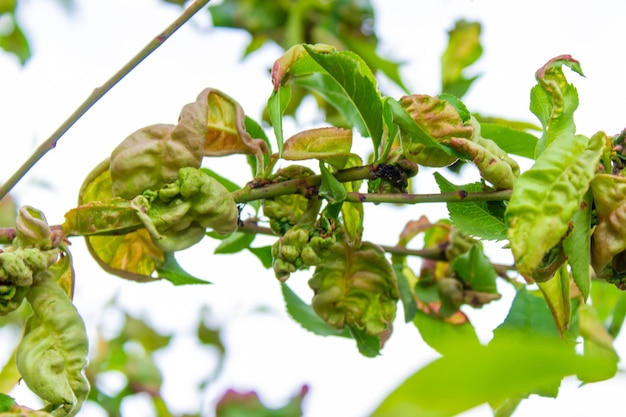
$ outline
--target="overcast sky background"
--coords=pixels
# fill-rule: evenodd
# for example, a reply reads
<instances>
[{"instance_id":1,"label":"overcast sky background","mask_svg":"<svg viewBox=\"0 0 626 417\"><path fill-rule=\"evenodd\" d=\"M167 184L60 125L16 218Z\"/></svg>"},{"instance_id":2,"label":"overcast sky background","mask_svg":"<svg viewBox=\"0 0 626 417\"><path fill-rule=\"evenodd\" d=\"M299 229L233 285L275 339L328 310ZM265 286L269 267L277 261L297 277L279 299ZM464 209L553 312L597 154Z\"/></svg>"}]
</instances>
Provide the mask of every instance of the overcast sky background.
<instances>
[{"instance_id":1,"label":"overcast sky background","mask_svg":"<svg viewBox=\"0 0 626 417\"><path fill-rule=\"evenodd\" d=\"M305 383L312 385L305 404L305 417L329 416L364 417L402 380L437 356L421 340L414 326L397 321L395 332L378 359L361 358L352 341L318 337L307 333L285 315L278 284L252 255L208 256L216 244L206 239L199 246L180 254L179 261L188 271L217 285L173 288L169 283L138 284L107 275L89 258L81 239L72 239L77 277L75 301L93 336L98 325L113 330L121 317L103 306L116 294L125 309L151 322L157 329L178 334L173 348L158 355L165 372L164 397L176 412L194 411L200 400L205 414L210 416L216 400L227 388L254 389L271 405L281 405ZM626 86L624 80L626 32L622 29L626 6L620 1L551 1L451 0L427 1L375 0L382 54L406 64L401 71L411 91L436 95L440 90L440 56L456 19L479 20L483 25L484 56L468 73L483 73L464 100L470 111L530 121L536 120L527 108L535 71L551 57L567 53L580 61L587 78L568 72L568 77L579 89L580 107L576 114L578 132L589 136L601 129L612 135L624 129ZM241 31L211 29L208 13L201 13L111 91L73 127L13 191L18 202L42 209L51 224L61 224L65 212L75 206L82 179L132 131L153 123L175 123L182 105L192 101L204 87L216 87L239 101L250 116L257 119L272 89L268 69L282 51L270 45L243 62L240 57L249 37ZM14 58L0 52L0 179L10 176L43 140L94 90L178 15L179 9L156 0L78 0L75 12L67 14L55 0L21 0L19 18L31 39L34 57L21 69ZM624 380L620 379L578 388L576 380L565 380L558 400L532 398L521 405L515 416L559 415L578 416L622 416ZM394 244L405 222L426 213L433 221L445 214L443 204L404 208L366 207L365 239L384 244ZM214 367L213 355L194 344L194 333L201 306L209 306L211 323L223 326L229 359L222 377L199 398L195 384ZM502 287L506 300L470 314L483 340L488 341L491 330L504 319L512 293L508 287ZM242 157L206 161L208 166L240 184L250 179ZM306 282L311 273L296 274L289 281L304 298L311 298ZM434 191L430 174L424 171L418 176L419 192ZM494 262L510 262L510 255L493 245L490 253ZM143 402L125 405L136 416L151 415ZM13 393L27 406L32 399L22 386ZM465 416L490 416L488 407L480 407ZM9 347L0 342L0 363L9 353ZM87 407L81 416L101 416L94 408ZM626 352L622 337L617 342L620 352ZM390 88L384 93L398 97L402 94ZM288 123L287 136L297 128ZM266 307L269 312L257 313L259 307ZM354 145L366 149L367 141ZM259 239L257 246L271 241Z\"/></svg>"}]
</instances>

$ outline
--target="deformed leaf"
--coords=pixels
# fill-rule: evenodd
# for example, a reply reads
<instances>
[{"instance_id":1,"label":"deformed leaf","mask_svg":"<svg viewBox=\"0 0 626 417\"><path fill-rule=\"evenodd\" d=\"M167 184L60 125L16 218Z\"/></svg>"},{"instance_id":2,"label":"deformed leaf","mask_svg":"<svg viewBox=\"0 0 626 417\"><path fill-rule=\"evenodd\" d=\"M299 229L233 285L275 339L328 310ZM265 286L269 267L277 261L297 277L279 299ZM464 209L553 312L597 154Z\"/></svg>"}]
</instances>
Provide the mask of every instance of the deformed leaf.
<instances>
[{"instance_id":1,"label":"deformed leaf","mask_svg":"<svg viewBox=\"0 0 626 417\"><path fill-rule=\"evenodd\" d=\"M619 286L619 278L624 272L618 257L626 248L626 191L626 178L605 174L597 174L591 183L591 189L598 219L598 224L593 232L591 246L591 257L592 265L598 276L604 279L616 277Z\"/></svg>"},{"instance_id":2,"label":"deformed leaf","mask_svg":"<svg viewBox=\"0 0 626 417\"><path fill-rule=\"evenodd\" d=\"M216 180L201 170L189 167L180 169L178 178L175 182L165 185L155 193L145 193L133 199L130 206L135 208L139 217L150 234L156 246L166 252L172 252L185 249L195 244L203 238L206 228L211 228L215 231L222 234L230 234L237 230L239 213L234 199L227 189Z\"/></svg>"},{"instance_id":3,"label":"deformed leaf","mask_svg":"<svg viewBox=\"0 0 626 417\"><path fill-rule=\"evenodd\" d=\"M207 124L204 146L204 156L220 156L238 153L251 154L255 155L261 168L264 160L264 155L269 154L269 149L263 139L254 139L246 129L244 111L238 102L222 92L214 89L204 89L197 98L201 104L207 103L205 108ZM257 173L263 170L258 168Z\"/></svg>"},{"instance_id":4,"label":"deformed leaf","mask_svg":"<svg viewBox=\"0 0 626 417\"><path fill-rule=\"evenodd\" d=\"M457 109L446 100L436 97L420 94L401 97L400 104L430 140L424 140L398 118L401 129L401 141L404 155L412 161L420 165L437 167L450 165L459 157L453 152L439 144L442 139L457 138L471 138L473 131L473 127L465 125ZM395 119L400 115L395 114Z\"/></svg>"},{"instance_id":5,"label":"deformed leaf","mask_svg":"<svg viewBox=\"0 0 626 417\"><path fill-rule=\"evenodd\" d=\"M548 148L539 156L534 165L516 180L514 189L506 210L505 217L509 225L508 235L518 271L527 277L532 277L532 271L537 267L548 251L558 244L567 232L571 218L579 209L603 152L604 142L600 135L594 135L590 140L580 135L575 136L566 134L556 138Z\"/></svg>"},{"instance_id":6,"label":"deformed leaf","mask_svg":"<svg viewBox=\"0 0 626 417\"><path fill-rule=\"evenodd\" d=\"M371 336L377 336L381 348L391 334L392 324L395 317L398 298L398 290L394 272L381 249L375 245L364 241L358 249L340 241L329 247L333 257L316 267L313 277L308 281L315 294L312 303L314 311L334 328L341 329L350 326Z\"/></svg>"},{"instance_id":7,"label":"deformed leaf","mask_svg":"<svg viewBox=\"0 0 626 417\"><path fill-rule=\"evenodd\" d=\"M579 104L578 95L575 87L568 83L562 70L564 64L580 75L584 76L579 62L574 59L569 55L561 55L550 60L535 73L538 84L531 89L531 99L530 108L540 121L543 127L543 134L537 145L535 156L539 156L556 138L565 135L572 135L576 133L573 115Z\"/></svg>"}]
</instances>

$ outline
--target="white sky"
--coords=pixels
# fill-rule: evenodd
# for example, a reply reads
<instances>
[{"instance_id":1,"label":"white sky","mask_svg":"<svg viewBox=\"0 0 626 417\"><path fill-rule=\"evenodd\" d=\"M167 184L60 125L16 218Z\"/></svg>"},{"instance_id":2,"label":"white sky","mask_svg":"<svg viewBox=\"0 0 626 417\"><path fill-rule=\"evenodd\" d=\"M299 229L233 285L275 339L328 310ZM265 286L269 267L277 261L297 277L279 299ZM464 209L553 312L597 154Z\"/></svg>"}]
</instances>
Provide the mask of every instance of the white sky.
<instances>
[{"instance_id":1,"label":"white sky","mask_svg":"<svg viewBox=\"0 0 626 417\"><path fill-rule=\"evenodd\" d=\"M208 240L178 257L188 271L217 283L213 286L173 288L168 282L141 285L108 276L89 259L81 239L72 240L76 263L77 285L75 301L92 333L103 319L112 324L119 318L112 313L102 314L103 305L116 293L122 305L132 312L145 317L159 329L178 333L176 348L159 356L166 373L164 396L176 411L194 410L200 400L206 415L226 388L256 389L269 404L280 405L304 383L311 384L304 416L362 417L370 413L392 388L436 355L422 343L413 326L397 322L393 336L377 360L360 357L353 342L309 335L284 314L278 283L252 256L210 256L214 244ZM464 101L471 111L535 121L528 109L529 91L534 83L534 72L550 58L568 52L581 62L587 78L568 75L578 88L581 102L576 118L580 134L590 135L601 129L612 135L624 127L626 84L622 75L626 62L623 52L626 38L622 22L626 7L621 1L541 1L453 0L425 1L376 0L382 51L392 58L407 62L402 74L414 93L439 93L439 57L447 41L446 33L459 17L483 22L484 56L471 72L483 74ZM20 203L42 208L51 224L61 224L64 213L74 206L82 179L130 132L153 123L175 123L181 107L206 87L216 87L238 100L250 116L257 118L272 88L267 69L280 53L277 47L267 47L244 62L239 59L248 36L242 32L209 29L206 13L178 32L79 121L14 191ZM0 53L0 138L4 151L0 156L0 178L7 178L52 131L95 89L177 16L178 9L155 0L79 0L75 14L66 15L54 0L22 0L20 19L31 38L34 57L23 70L12 57ZM515 416L555 415L596 416L600 408L605 417L620 416L623 379L577 388L574 381L565 381L559 400L533 399L522 404ZM193 345L193 335L201 305L210 306L212 321L224 327L229 359L223 376L199 398L194 391L194 381L211 371L211 356ZM433 221L442 214L443 205L405 208L366 207L366 239L385 244L394 244L405 221L428 212ZM506 301L472 314L483 339L501 322L508 308ZM244 161L236 158L207 161L210 167L239 183L249 180ZM294 275L290 282L303 297L309 298L306 273ZM429 174L420 173L420 192L431 189ZM494 262L510 262L508 253L493 249ZM484 406L465 415L491 415ZM150 415L141 404L135 404L135 415ZM259 306L270 307L271 313L254 313ZM92 407L81 415L99 416ZM0 345L0 362L9 353ZM16 394L30 401L28 394L16 389ZM626 353L622 339L617 344Z\"/></svg>"}]
</instances>

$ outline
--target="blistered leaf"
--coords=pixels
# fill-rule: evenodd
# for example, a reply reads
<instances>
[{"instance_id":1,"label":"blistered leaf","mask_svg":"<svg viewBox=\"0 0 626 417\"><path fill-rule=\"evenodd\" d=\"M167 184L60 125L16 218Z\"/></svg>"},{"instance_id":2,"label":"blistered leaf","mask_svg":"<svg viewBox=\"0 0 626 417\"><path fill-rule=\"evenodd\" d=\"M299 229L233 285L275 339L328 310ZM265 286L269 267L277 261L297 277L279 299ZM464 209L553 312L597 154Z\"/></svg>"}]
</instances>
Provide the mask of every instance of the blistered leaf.
<instances>
[{"instance_id":1,"label":"blistered leaf","mask_svg":"<svg viewBox=\"0 0 626 417\"><path fill-rule=\"evenodd\" d=\"M421 135L416 135L416 129L406 125L399 116L398 112L394 111L394 115L401 127L401 138L403 152L410 160L420 165L439 167L452 164L458 158L455 153L438 144L441 140L454 137L459 138L471 138L474 128L465 125L456 108L447 101L439 98L420 94L415 94L403 97L400 101L401 105L423 132Z\"/></svg>"},{"instance_id":2,"label":"blistered leaf","mask_svg":"<svg viewBox=\"0 0 626 417\"><path fill-rule=\"evenodd\" d=\"M507 206L505 217L509 225L508 235L518 271L527 277L531 277L533 271L550 249L557 245L568 231L568 224L572 217L578 210L593 177L604 147L603 139L599 135L595 135L589 140L584 136L563 135L556 138L549 147L539 157L531 168L523 173L516 181L512 196Z\"/></svg>"},{"instance_id":3,"label":"blistered leaf","mask_svg":"<svg viewBox=\"0 0 626 417\"><path fill-rule=\"evenodd\" d=\"M157 192L138 196L131 202L131 206L137 210L137 214L150 234L156 246L167 252L172 252L182 250L193 245L202 239L206 228L211 228L219 233L230 234L237 230L239 213L233 197L219 182L201 170L189 167L179 170L178 180L164 186Z\"/></svg>"},{"instance_id":4,"label":"blistered leaf","mask_svg":"<svg viewBox=\"0 0 626 417\"><path fill-rule=\"evenodd\" d=\"M464 233L479 237L483 239L492 240L505 240L507 235L507 228L503 217L504 211L504 206L498 202L487 202L475 201L473 202L457 202L447 203L450 219L457 228ZM435 179L439 187L441 192L455 192L461 190L468 192L477 192L484 191L482 184L478 183L469 184L462 186L458 186L452 183L438 173L434 173Z\"/></svg>"},{"instance_id":5,"label":"blistered leaf","mask_svg":"<svg viewBox=\"0 0 626 417\"><path fill-rule=\"evenodd\" d=\"M309 283L315 294L312 303L314 311L334 328L339 329L351 326L369 335L378 337L381 348L390 336L398 299L398 291L394 273L382 250L371 243L365 242L358 249L341 242L337 242L329 248L333 256L317 267Z\"/></svg>"},{"instance_id":6,"label":"blistered leaf","mask_svg":"<svg viewBox=\"0 0 626 417\"><path fill-rule=\"evenodd\" d=\"M51 404L50 408L60 417L76 415L87 397L89 390L89 385L83 372L87 365L88 341L84 323L67 295L56 283L56 277L52 276L33 285L27 296L33 312L25 324L24 335L16 352L16 363L21 375L29 388L41 398Z\"/></svg>"},{"instance_id":7,"label":"blistered leaf","mask_svg":"<svg viewBox=\"0 0 626 417\"><path fill-rule=\"evenodd\" d=\"M540 121L543 127L543 134L537 145L535 156L539 156L557 138L564 135L572 135L576 133L573 115L579 104L576 88L567 82L562 69L563 64L580 75L584 75L579 63L569 55L561 55L550 60L536 72L537 85L532 88L530 108Z\"/></svg>"},{"instance_id":8,"label":"blistered leaf","mask_svg":"<svg viewBox=\"0 0 626 417\"><path fill-rule=\"evenodd\" d=\"M203 154L203 137L199 132L186 137L173 138L174 125L159 124L146 127L138 130L129 136L112 152L110 160L110 170L112 181L112 196L131 199L145 191L157 189L166 183L175 179L180 168L188 166L199 168Z\"/></svg>"},{"instance_id":9,"label":"blistered leaf","mask_svg":"<svg viewBox=\"0 0 626 417\"><path fill-rule=\"evenodd\" d=\"M481 27L480 23L474 22L468 22L464 20L460 20L456 22L454 29L448 32L449 38L447 47L441 58L442 74L442 91L460 97L464 95L478 76L467 78L462 74L464 70L478 60L482 53L482 47L480 43L480 37Z\"/></svg>"},{"instance_id":10,"label":"blistered leaf","mask_svg":"<svg viewBox=\"0 0 626 417\"><path fill-rule=\"evenodd\" d=\"M620 285L619 277L623 275L624 269L618 257L626 248L626 203L626 178L603 174L598 174L591 183L591 187L598 219L598 223L592 235L591 252L592 265L599 277L606 279L615 277Z\"/></svg>"},{"instance_id":11,"label":"blistered leaf","mask_svg":"<svg viewBox=\"0 0 626 417\"><path fill-rule=\"evenodd\" d=\"M18 213L16 221L16 240L15 244L20 247L34 247L44 249L49 249L52 245L50 229L44 214L39 210L29 206L23 206L18 209Z\"/></svg>"},{"instance_id":12,"label":"blistered leaf","mask_svg":"<svg viewBox=\"0 0 626 417\"><path fill-rule=\"evenodd\" d=\"M447 146L455 150L459 156L472 161L476 166L480 172L481 177L492 184L498 190L511 188L520 171L517 162L508 156L506 152L499 148L497 144L491 140L482 137L480 126L476 119L472 118L466 123L473 128L472 135L470 139L459 137L444 138L441 142Z\"/></svg>"}]
</instances>

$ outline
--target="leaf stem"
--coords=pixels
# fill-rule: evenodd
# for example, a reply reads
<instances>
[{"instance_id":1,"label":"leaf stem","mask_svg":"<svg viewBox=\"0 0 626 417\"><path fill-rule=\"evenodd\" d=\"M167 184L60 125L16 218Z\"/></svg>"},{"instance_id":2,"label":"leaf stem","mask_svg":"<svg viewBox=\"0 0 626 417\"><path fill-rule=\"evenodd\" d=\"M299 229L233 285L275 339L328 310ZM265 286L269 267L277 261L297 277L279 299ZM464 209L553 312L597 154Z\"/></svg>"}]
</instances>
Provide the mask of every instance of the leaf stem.
<instances>
[{"instance_id":1,"label":"leaf stem","mask_svg":"<svg viewBox=\"0 0 626 417\"><path fill-rule=\"evenodd\" d=\"M210 0L195 0L188 8L183 11L181 15L154 38L141 50L103 84L99 87L94 89L84 102L45 140L23 164L7 181L0 185L0 199L4 197L37 162L49 151L55 147L58 141L67 130L77 121L97 102L122 79L128 74L148 56L167 40L170 36L191 18L195 13L208 4Z\"/></svg>"}]
</instances>

